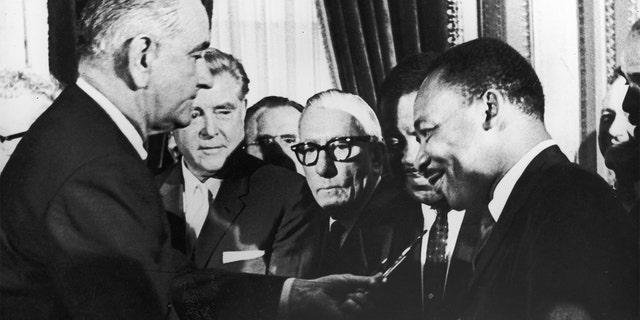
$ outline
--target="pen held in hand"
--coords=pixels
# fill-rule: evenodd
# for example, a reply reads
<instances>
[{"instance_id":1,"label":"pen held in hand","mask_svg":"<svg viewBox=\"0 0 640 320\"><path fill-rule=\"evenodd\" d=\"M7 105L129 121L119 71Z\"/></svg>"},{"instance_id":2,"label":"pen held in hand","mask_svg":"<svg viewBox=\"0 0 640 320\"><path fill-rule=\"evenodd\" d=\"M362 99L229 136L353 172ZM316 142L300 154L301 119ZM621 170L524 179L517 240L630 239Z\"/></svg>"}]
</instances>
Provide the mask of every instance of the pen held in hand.
<instances>
[{"instance_id":1,"label":"pen held in hand","mask_svg":"<svg viewBox=\"0 0 640 320\"><path fill-rule=\"evenodd\" d=\"M389 275L408 257L408 254L415 245L420 242L420 241L427 232L429 230L427 229L422 232L422 234L417 237L401 254L389 268L385 270L385 271L382 275L382 282L386 282ZM383 263L386 262L386 258L383 262Z\"/></svg>"}]
</instances>

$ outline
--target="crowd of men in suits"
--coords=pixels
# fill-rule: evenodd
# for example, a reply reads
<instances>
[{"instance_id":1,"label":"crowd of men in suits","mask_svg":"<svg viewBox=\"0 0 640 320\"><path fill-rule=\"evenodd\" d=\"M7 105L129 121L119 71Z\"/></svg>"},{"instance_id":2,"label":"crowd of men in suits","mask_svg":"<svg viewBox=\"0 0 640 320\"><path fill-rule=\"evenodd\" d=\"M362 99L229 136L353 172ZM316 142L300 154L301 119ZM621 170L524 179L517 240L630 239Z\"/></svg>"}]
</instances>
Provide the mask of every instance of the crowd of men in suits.
<instances>
[{"instance_id":1,"label":"crowd of men in suits","mask_svg":"<svg viewBox=\"0 0 640 320\"><path fill-rule=\"evenodd\" d=\"M79 33L79 76L31 126L0 175L1 314L3 319L135 319L637 319L639 298L637 202L629 214L603 179L569 162L544 128L544 92L535 71L517 51L499 40L478 39L457 46L441 54L420 53L399 63L384 81L376 111L357 95L330 88L309 98L304 107L283 97L267 97L247 109L246 97L250 82L241 63L233 56L210 47L205 10L197 0L121 1L91 0L82 13ZM178 156L175 164L155 177L145 168L145 138L158 132L170 132L169 147ZM622 72L630 83L628 96L640 93L640 21L634 25L623 54ZM631 123L637 127L640 99L626 105Z\"/></svg>"}]
</instances>

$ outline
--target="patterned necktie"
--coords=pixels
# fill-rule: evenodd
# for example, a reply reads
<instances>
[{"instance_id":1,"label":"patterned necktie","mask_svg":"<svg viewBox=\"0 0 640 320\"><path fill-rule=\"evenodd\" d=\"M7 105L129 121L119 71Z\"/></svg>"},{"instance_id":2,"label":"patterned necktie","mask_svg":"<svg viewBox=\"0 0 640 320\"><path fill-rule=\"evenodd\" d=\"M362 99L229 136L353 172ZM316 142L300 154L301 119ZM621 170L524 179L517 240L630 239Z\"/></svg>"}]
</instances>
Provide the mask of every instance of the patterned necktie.
<instances>
[{"instance_id":1,"label":"patterned necktie","mask_svg":"<svg viewBox=\"0 0 640 320\"><path fill-rule=\"evenodd\" d=\"M448 225L447 216L448 212L444 210L438 210L436 218L429 232L426 262L424 268L424 314L426 318L432 318L429 316L436 312L433 308L437 308L439 302L443 301L444 288L448 262L447 261L446 250L448 235Z\"/></svg>"}]
</instances>

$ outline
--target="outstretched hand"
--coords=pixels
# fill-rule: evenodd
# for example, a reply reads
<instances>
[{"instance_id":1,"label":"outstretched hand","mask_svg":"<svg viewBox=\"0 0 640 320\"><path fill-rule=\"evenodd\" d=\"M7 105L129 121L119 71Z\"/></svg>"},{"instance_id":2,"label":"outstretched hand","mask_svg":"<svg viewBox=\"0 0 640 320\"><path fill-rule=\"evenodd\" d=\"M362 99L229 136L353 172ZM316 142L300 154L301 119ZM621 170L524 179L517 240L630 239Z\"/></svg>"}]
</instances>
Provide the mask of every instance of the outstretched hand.
<instances>
[{"instance_id":1,"label":"outstretched hand","mask_svg":"<svg viewBox=\"0 0 640 320\"><path fill-rule=\"evenodd\" d=\"M292 320L305 319L309 320L314 319L348 319L355 318L359 316L372 308L372 302L368 294L376 289L382 281L380 274L372 277L360 276L356 276L348 274L341 274L339 275L331 275L312 280L306 280L296 279L292 286L289 303L290 309L290 315Z\"/></svg>"}]
</instances>

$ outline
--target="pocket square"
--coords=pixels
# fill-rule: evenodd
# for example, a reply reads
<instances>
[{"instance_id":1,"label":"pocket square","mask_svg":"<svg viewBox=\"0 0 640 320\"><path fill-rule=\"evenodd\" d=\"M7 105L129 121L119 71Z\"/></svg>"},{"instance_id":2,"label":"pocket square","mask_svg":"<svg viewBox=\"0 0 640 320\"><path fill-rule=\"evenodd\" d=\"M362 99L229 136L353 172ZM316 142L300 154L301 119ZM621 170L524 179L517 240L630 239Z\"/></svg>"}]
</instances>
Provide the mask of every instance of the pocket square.
<instances>
[{"instance_id":1,"label":"pocket square","mask_svg":"<svg viewBox=\"0 0 640 320\"><path fill-rule=\"evenodd\" d=\"M223 259L223 264L239 261L253 259L261 257L264 255L264 250L249 250L247 251L227 251L223 252L222 261Z\"/></svg>"}]
</instances>

